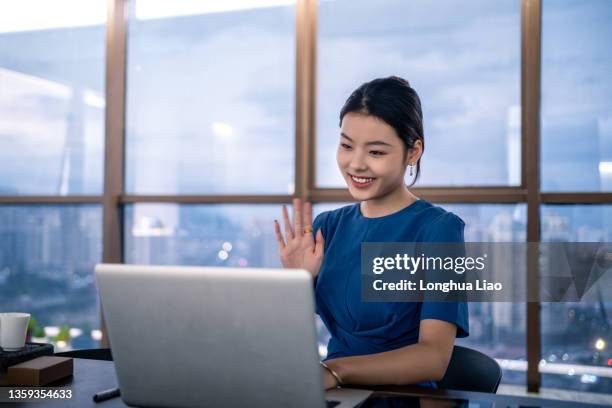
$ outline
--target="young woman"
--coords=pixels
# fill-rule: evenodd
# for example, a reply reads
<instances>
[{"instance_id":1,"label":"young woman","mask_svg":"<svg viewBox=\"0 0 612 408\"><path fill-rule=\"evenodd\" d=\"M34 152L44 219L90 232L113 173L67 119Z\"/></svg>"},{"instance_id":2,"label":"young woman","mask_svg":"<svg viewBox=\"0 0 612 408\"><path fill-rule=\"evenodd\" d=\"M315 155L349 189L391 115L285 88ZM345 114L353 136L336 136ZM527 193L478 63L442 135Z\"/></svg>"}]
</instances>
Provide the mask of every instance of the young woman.
<instances>
[{"instance_id":1,"label":"young woman","mask_svg":"<svg viewBox=\"0 0 612 408\"><path fill-rule=\"evenodd\" d=\"M293 201L294 225L290 223L287 209L283 206L284 238L279 223L274 223L283 267L307 269L314 276L317 312L331 334L326 361L322 365L325 387L332 388L341 384L415 384L431 387L444 375L450 359L455 338L468 336L467 304L462 302L362 302L360 298L360 242L463 242L464 223L459 217L414 196L404 182L407 169L415 182L420 172L420 161L424 146L421 104L417 94L406 81L398 77L374 79L362 85L350 95L340 113L341 132L337 154L337 163L352 196L358 203L320 214L313 223L311 203L302 204L298 198Z\"/></svg>"}]
</instances>

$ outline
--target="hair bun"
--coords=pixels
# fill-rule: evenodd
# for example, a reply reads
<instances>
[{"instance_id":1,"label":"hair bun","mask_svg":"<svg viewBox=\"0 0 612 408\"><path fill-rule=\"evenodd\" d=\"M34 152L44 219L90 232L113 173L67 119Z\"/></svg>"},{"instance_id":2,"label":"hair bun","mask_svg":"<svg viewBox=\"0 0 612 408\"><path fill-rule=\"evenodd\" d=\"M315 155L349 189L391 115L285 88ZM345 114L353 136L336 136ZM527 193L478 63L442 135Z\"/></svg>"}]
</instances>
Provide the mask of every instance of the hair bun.
<instances>
[{"instance_id":1,"label":"hair bun","mask_svg":"<svg viewBox=\"0 0 612 408\"><path fill-rule=\"evenodd\" d=\"M394 75L389 78L395 80L409 87L410 87L410 85L409 81L401 77Z\"/></svg>"}]
</instances>

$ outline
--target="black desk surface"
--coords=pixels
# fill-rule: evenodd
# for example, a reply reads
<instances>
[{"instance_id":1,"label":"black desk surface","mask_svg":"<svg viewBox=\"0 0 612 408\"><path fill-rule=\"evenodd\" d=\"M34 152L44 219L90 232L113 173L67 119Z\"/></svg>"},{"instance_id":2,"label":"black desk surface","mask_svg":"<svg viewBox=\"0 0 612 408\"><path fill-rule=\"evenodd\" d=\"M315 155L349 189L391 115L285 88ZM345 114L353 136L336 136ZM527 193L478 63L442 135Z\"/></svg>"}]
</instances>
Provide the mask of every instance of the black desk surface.
<instances>
[{"instance_id":1,"label":"black desk surface","mask_svg":"<svg viewBox=\"0 0 612 408\"><path fill-rule=\"evenodd\" d=\"M0 403L0 405L10 407L36 407L41 408L49 406L74 407L85 408L90 407L100 408L127 407L119 397L99 403L94 403L92 399L94 393L118 386L113 362L78 359L74 359L74 376L55 385L72 389L73 397L69 400L39 400L35 402L9 403ZM432 390L408 386L386 386L384 387L367 387L376 391L373 396L389 393L398 393L415 396L426 396L442 398L457 398L492 402L495 408L517 407L574 408L587 408L604 407L599 405L524 397L518 397L483 393L448 390ZM7 401L8 390L24 387L0 387L0 401Z\"/></svg>"}]
</instances>

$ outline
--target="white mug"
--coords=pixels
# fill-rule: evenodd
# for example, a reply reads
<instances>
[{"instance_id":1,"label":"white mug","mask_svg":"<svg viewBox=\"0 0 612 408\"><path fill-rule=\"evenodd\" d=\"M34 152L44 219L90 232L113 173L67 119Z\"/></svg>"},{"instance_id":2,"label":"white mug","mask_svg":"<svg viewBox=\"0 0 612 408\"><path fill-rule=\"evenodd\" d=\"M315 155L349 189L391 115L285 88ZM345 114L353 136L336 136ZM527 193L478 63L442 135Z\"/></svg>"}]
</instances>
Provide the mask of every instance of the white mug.
<instances>
[{"instance_id":1,"label":"white mug","mask_svg":"<svg viewBox=\"0 0 612 408\"><path fill-rule=\"evenodd\" d=\"M0 313L0 347L5 351L16 351L22 349L25 345L26 334L30 317L30 314L26 313Z\"/></svg>"}]
</instances>

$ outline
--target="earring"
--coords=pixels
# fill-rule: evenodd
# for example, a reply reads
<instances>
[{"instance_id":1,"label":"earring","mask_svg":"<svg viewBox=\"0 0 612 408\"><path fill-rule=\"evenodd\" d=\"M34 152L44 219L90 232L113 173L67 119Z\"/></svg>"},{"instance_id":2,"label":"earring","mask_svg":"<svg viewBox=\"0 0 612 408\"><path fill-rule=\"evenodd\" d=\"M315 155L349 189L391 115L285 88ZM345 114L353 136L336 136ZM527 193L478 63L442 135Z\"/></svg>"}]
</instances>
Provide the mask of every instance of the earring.
<instances>
[{"instance_id":1,"label":"earring","mask_svg":"<svg viewBox=\"0 0 612 408\"><path fill-rule=\"evenodd\" d=\"M410 167L409 171L409 175L412 176L413 176L413 170L414 166L415 165L411 164L408 166Z\"/></svg>"}]
</instances>

